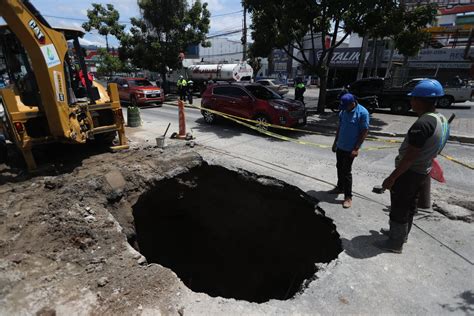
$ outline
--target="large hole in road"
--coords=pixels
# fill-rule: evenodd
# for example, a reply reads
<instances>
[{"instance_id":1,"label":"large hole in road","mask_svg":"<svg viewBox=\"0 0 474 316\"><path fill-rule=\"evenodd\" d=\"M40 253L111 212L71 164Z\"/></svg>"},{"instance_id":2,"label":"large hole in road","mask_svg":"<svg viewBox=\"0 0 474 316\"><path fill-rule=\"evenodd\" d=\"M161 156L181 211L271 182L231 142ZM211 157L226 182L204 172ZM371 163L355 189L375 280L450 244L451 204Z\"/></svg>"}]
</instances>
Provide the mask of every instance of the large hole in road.
<instances>
[{"instance_id":1,"label":"large hole in road","mask_svg":"<svg viewBox=\"0 0 474 316\"><path fill-rule=\"evenodd\" d=\"M316 208L314 201L297 188L276 180L243 172L235 172L221 167L204 165L176 177L158 182L154 187L143 194L133 208L139 250L150 262L157 263L172 269L185 284L194 292L204 292L213 297L219 296L260 303L273 299L285 300L293 297L317 272L316 263L326 263L336 258L343 249L335 225Z\"/></svg>"}]
</instances>

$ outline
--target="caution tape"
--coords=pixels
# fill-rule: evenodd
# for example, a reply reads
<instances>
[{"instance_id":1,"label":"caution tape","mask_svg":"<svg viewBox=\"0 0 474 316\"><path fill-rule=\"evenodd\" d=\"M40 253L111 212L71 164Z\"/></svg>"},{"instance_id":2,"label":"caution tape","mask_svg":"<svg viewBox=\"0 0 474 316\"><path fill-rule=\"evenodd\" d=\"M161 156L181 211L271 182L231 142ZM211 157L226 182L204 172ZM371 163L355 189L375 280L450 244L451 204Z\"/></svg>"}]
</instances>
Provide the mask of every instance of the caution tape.
<instances>
[{"instance_id":1,"label":"caution tape","mask_svg":"<svg viewBox=\"0 0 474 316\"><path fill-rule=\"evenodd\" d=\"M304 141L303 141L272 132L247 123L249 123L267 126L272 128L305 133L325 136L325 134L313 131L282 126L269 123L265 123L229 114L195 105L190 105L194 108L212 113L228 119L258 132L281 140L314 147L327 149L333 146ZM448 160L467 168L474 171L474 166L456 159L450 156L443 154L439 154ZM401 144L402 140L383 139L372 137L367 137L366 140L375 142L379 142L393 144ZM374 146L370 147L365 147L360 150L364 151L372 151L393 148L397 148L392 146Z\"/></svg>"},{"instance_id":2,"label":"caution tape","mask_svg":"<svg viewBox=\"0 0 474 316\"><path fill-rule=\"evenodd\" d=\"M448 155L444 154L440 154L440 156L441 156L448 160L465 167L471 170L474 170L474 166L470 164L460 161Z\"/></svg>"},{"instance_id":3,"label":"caution tape","mask_svg":"<svg viewBox=\"0 0 474 316\"><path fill-rule=\"evenodd\" d=\"M250 123L267 126L273 128L309 133L323 135L323 134L315 132L305 130L286 127L272 124L268 123L259 122L254 120L243 118L228 114L218 111L193 105L192 106L198 109L206 111L220 116L240 124L265 135L278 139L295 143L314 147L327 149L332 147L332 145L327 145L304 141L289 137L266 130L259 127L248 123ZM392 146L378 146L376 147L367 147L362 149L362 151L371 151L390 148L396 148Z\"/></svg>"}]
</instances>

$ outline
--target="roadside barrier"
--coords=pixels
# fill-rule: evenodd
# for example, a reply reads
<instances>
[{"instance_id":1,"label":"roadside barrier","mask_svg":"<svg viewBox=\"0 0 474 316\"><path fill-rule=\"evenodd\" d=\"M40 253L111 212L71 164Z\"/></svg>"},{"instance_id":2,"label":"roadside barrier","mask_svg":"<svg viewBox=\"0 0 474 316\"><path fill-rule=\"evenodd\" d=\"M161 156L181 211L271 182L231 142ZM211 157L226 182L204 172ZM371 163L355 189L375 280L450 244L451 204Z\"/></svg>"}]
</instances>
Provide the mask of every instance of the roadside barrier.
<instances>
[{"instance_id":1,"label":"roadside barrier","mask_svg":"<svg viewBox=\"0 0 474 316\"><path fill-rule=\"evenodd\" d=\"M333 146L304 141L303 141L275 133L258 127L251 124L260 124L271 128L305 133L310 134L326 136L326 134L308 130L286 127L278 125L263 123L253 120L240 117L214 110L201 107L197 105L190 105L197 109L207 111L230 120L266 135L272 137L282 140L309 146L320 148L330 149ZM460 165L471 170L474 170L474 166L456 159L456 158L443 154L439 155L452 162ZM402 144L400 140L383 139L372 137L367 137L365 140L390 144ZM393 146L373 146L371 147L363 147L361 151L370 151L394 148L398 148Z\"/></svg>"}]
</instances>

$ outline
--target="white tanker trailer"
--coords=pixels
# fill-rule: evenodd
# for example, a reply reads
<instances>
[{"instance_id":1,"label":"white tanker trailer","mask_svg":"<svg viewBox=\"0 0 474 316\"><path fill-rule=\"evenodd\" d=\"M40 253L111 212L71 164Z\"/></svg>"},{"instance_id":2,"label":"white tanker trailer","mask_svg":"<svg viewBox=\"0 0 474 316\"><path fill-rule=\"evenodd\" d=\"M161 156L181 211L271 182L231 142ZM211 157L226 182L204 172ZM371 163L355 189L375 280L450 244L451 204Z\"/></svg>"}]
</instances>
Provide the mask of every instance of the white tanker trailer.
<instances>
[{"instance_id":1,"label":"white tanker trailer","mask_svg":"<svg viewBox=\"0 0 474 316\"><path fill-rule=\"evenodd\" d=\"M193 65L188 67L187 71L188 79L194 82L199 81L250 81L253 75L253 70L251 66L244 62L239 64L209 64Z\"/></svg>"},{"instance_id":2,"label":"white tanker trailer","mask_svg":"<svg viewBox=\"0 0 474 316\"><path fill-rule=\"evenodd\" d=\"M215 82L220 81L236 82L234 81L252 81L253 71L252 67L245 62L240 63L228 64L201 64L191 65L181 70L177 70L167 74L168 86L168 92L176 92L176 82L178 81L180 74L184 76L186 80L193 80L193 91L200 94L204 91L207 85L211 81Z\"/></svg>"}]
</instances>

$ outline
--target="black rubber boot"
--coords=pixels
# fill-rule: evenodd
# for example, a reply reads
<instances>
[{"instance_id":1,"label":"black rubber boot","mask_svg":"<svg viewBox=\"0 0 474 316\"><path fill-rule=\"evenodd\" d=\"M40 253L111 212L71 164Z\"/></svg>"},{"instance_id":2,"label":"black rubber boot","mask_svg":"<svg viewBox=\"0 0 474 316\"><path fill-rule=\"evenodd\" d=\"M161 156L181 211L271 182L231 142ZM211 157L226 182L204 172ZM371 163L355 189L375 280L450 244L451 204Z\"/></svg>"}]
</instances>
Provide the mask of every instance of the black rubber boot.
<instances>
[{"instance_id":1,"label":"black rubber boot","mask_svg":"<svg viewBox=\"0 0 474 316\"><path fill-rule=\"evenodd\" d=\"M407 243L408 239L408 236L411 230L413 223L413 217L409 219L408 226L407 235L405 236L404 243ZM385 228L381 228L380 231L382 234L388 237L390 237L390 229Z\"/></svg>"},{"instance_id":2,"label":"black rubber boot","mask_svg":"<svg viewBox=\"0 0 474 316\"><path fill-rule=\"evenodd\" d=\"M389 237L387 240L377 243L376 242L376 246L381 249L396 253L402 253L404 241L407 235L409 223L404 224L400 224L390 221L390 228Z\"/></svg>"}]
</instances>

